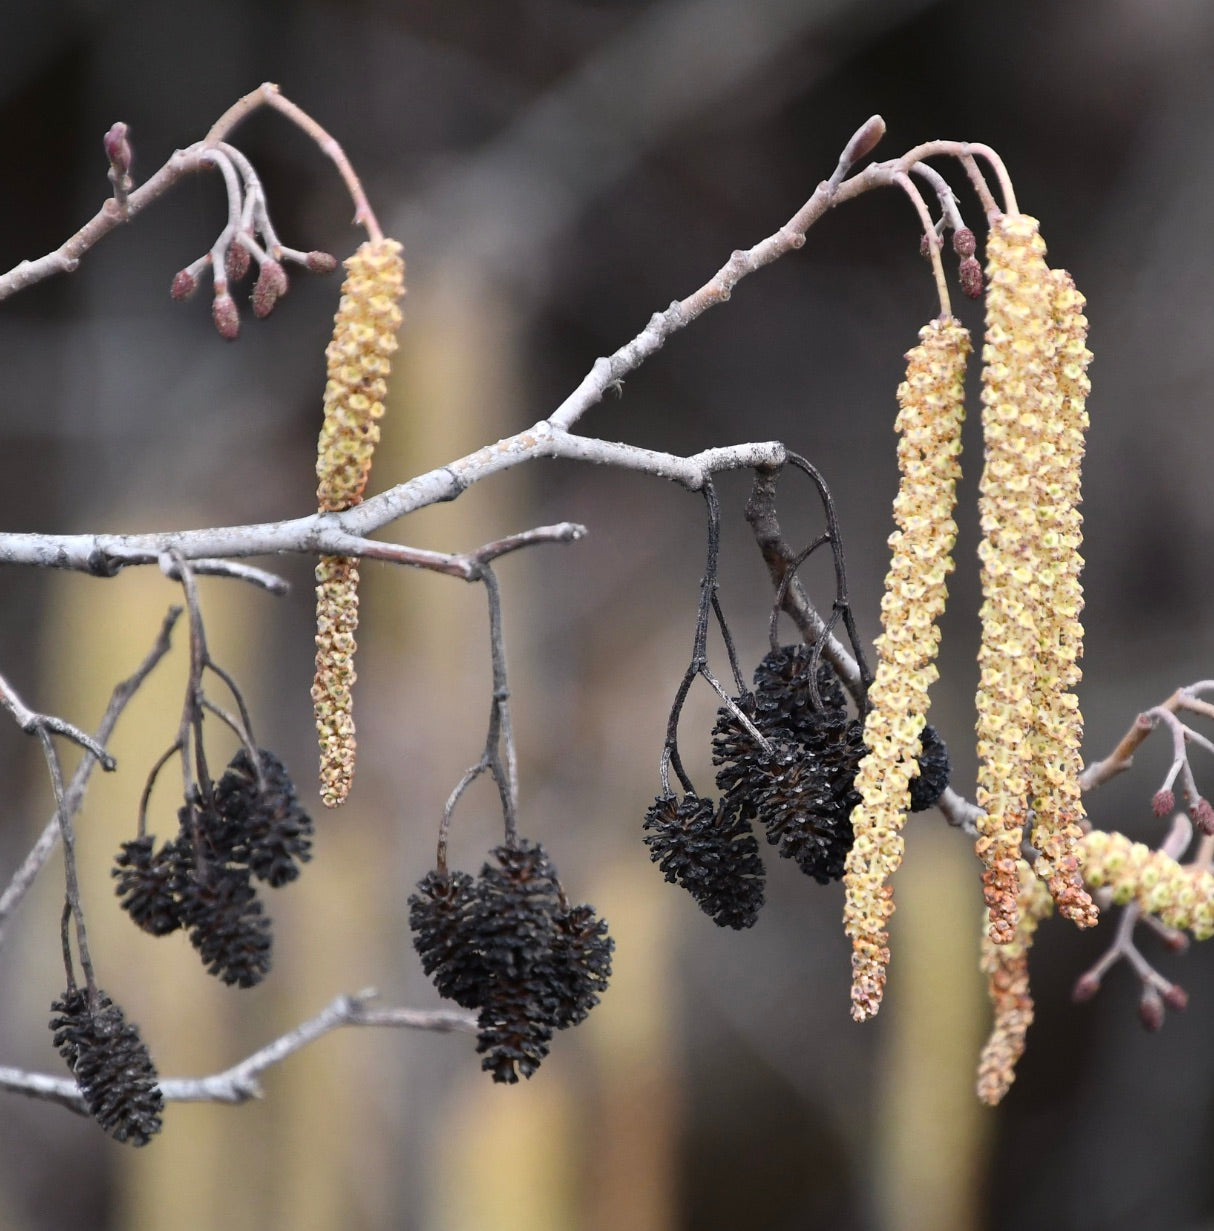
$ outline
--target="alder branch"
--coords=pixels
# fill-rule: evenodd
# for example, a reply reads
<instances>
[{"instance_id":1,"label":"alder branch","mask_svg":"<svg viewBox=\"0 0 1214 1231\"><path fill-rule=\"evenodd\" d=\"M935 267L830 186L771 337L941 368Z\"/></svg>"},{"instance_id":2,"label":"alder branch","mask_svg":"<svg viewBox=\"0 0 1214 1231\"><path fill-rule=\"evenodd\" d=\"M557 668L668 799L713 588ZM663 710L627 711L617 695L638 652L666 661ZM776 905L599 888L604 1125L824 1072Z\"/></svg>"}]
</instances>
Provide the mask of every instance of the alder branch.
<instances>
[{"instance_id":1,"label":"alder branch","mask_svg":"<svg viewBox=\"0 0 1214 1231\"><path fill-rule=\"evenodd\" d=\"M200 558L227 558L277 554L342 555L375 554L368 543L357 540L410 513L433 504L454 499L475 482L519 464L546 457L563 457L639 470L698 491L711 474L721 470L782 465L785 449L777 442L752 443L711 449L686 457L572 435L542 420L531 428L408 481L344 511L316 513L293 520L205 529L134 534L78 534L0 533L0 563L67 569L109 578L127 566L159 563L162 557L175 554L188 561ZM395 557L399 563L465 575L456 557L401 546Z\"/></svg>"},{"instance_id":2,"label":"alder branch","mask_svg":"<svg viewBox=\"0 0 1214 1231\"><path fill-rule=\"evenodd\" d=\"M421 1010L406 1008L370 1008L368 1002L378 994L371 988L355 994L338 996L319 1013L279 1037L235 1065L219 1073L200 1078L164 1079L158 1083L165 1101L239 1104L262 1096L261 1074L330 1032L348 1026L387 1027L442 1032L476 1032L476 1014L455 1010ZM87 1114L79 1088L73 1079L0 1066L0 1090L54 1103L81 1114Z\"/></svg>"}]
</instances>

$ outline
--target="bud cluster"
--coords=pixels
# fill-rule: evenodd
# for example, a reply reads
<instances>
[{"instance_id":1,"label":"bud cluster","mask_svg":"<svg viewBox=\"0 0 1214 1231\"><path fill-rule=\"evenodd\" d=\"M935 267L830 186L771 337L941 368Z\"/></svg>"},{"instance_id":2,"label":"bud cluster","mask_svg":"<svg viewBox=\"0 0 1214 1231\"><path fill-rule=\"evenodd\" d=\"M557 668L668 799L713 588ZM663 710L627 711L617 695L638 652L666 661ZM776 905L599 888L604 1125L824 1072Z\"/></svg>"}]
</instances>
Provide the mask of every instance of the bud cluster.
<instances>
[{"instance_id":1,"label":"bud cluster","mask_svg":"<svg viewBox=\"0 0 1214 1231\"><path fill-rule=\"evenodd\" d=\"M608 985L614 944L604 923L588 904L570 906L544 847L526 841L497 847L475 880L466 873L437 869L425 875L408 901L413 942L426 972L441 995L478 1012L478 1051L484 1055L482 1065L495 1082L512 1083L533 1075L548 1052L555 1032L583 1022Z\"/></svg>"},{"instance_id":2,"label":"bud cluster","mask_svg":"<svg viewBox=\"0 0 1214 1231\"><path fill-rule=\"evenodd\" d=\"M259 768L243 747L233 758L221 780L207 791L195 786L179 811L178 836L156 849L153 835L143 835L123 844L115 860L116 890L123 908L142 929L158 937L184 928L210 973L230 985L249 987L261 981L271 968L271 926L253 881L257 880L277 889L298 877L300 863L310 860L312 823L299 804L293 784L281 762L270 751L258 750Z\"/></svg>"}]
</instances>

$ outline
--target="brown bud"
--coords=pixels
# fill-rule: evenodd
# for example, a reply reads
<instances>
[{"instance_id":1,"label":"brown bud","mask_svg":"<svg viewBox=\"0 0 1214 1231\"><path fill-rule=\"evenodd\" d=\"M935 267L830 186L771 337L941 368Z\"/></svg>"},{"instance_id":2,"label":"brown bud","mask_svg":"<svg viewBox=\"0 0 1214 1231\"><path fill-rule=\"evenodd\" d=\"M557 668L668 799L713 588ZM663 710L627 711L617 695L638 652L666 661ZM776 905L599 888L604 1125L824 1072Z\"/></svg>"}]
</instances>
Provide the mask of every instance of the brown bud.
<instances>
[{"instance_id":1,"label":"brown bud","mask_svg":"<svg viewBox=\"0 0 1214 1231\"><path fill-rule=\"evenodd\" d=\"M221 337L230 341L235 340L239 332L239 314L235 303L229 293L225 290L215 295L212 308L213 321Z\"/></svg>"},{"instance_id":2,"label":"brown bud","mask_svg":"<svg viewBox=\"0 0 1214 1231\"><path fill-rule=\"evenodd\" d=\"M1072 990L1072 1000L1076 1003L1082 1003L1092 999L1100 989L1101 983L1100 978L1092 972L1087 972L1077 980Z\"/></svg>"},{"instance_id":3,"label":"brown bud","mask_svg":"<svg viewBox=\"0 0 1214 1231\"><path fill-rule=\"evenodd\" d=\"M982 269L980 264L972 255L961 260L959 267L959 277L961 289L966 296L972 299L979 299L982 295L984 286Z\"/></svg>"},{"instance_id":4,"label":"brown bud","mask_svg":"<svg viewBox=\"0 0 1214 1231\"><path fill-rule=\"evenodd\" d=\"M247 275L251 261L249 250L237 240L229 244L225 256L224 265L226 277L230 283L239 282Z\"/></svg>"},{"instance_id":5,"label":"brown bud","mask_svg":"<svg viewBox=\"0 0 1214 1231\"><path fill-rule=\"evenodd\" d=\"M1186 933L1177 929L1169 929L1161 933L1161 938L1166 947L1172 952L1182 952L1188 949L1190 941Z\"/></svg>"},{"instance_id":6,"label":"brown bud","mask_svg":"<svg viewBox=\"0 0 1214 1231\"><path fill-rule=\"evenodd\" d=\"M128 126L122 122L117 122L108 130L103 139L103 143L106 155L116 176L129 176L133 159L133 153L128 138Z\"/></svg>"},{"instance_id":7,"label":"brown bud","mask_svg":"<svg viewBox=\"0 0 1214 1231\"><path fill-rule=\"evenodd\" d=\"M337 260L335 256L326 252L318 251L311 251L306 254L306 267L310 272L324 274L333 272L337 266Z\"/></svg>"},{"instance_id":8,"label":"brown bud","mask_svg":"<svg viewBox=\"0 0 1214 1231\"><path fill-rule=\"evenodd\" d=\"M1198 797L1192 808L1192 819L1197 828L1205 834L1214 834L1214 808L1206 798Z\"/></svg>"},{"instance_id":9,"label":"brown bud","mask_svg":"<svg viewBox=\"0 0 1214 1231\"><path fill-rule=\"evenodd\" d=\"M183 301L194 294L198 285L197 280L188 269L182 269L175 274L170 289L171 298L177 301Z\"/></svg>"},{"instance_id":10,"label":"brown bud","mask_svg":"<svg viewBox=\"0 0 1214 1231\"><path fill-rule=\"evenodd\" d=\"M873 115L856 132L848 143L842 159L845 164L853 164L870 153L885 135L886 129L885 120L879 115Z\"/></svg>"},{"instance_id":11,"label":"brown bud","mask_svg":"<svg viewBox=\"0 0 1214 1231\"><path fill-rule=\"evenodd\" d=\"M1163 818L1169 816L1175 808L1175 799L1173 791L1167 788L1162 788L1153 795L1152 802L1152 809L1156 817Z\"/></svg>"},{"instance_id":12,"label":"brown bud","mask_svg":"<svg viewBox=\"0 0 1214 1231\"><path fill-rule=\"evenodd\" d=\"M952 242L953 248L957 255L963 258L975 256L976 248L976 238L973 231L968 228L961 228L954 232Z\"/></svg>"},{"instance_id":13,"label":"brown bud","mask_svg":"<svg viewBox=\"0 0 1214 1231\"><path fill-rule=\"evenodd\" d=\"M263 320L273 309L278 300L288 289L289 284L287 276L281 264L272 258L268 258L262 262L260 271L251 295L251 300L254 316Z\"/></svg>"},{"instance_id":14,"label":"brown bud","mask_svg":"<svg viewBox=\"0 0 1214 1231\"><path fill-rule=\"evenodd\" d=\"M1139 1017L1145 1029L1151 1032L1158 1031L1163 1026L1165 1015L1164 1002L1159 994L1154 988L1145 987L1139 1002Z\"/></svg>"},{"instance_id":15,"label":"brown bud","mask_svg":"<svg viewBox=\"0 0 1214 1231\"><path fill-rule=\"evenodd\" d=\"M1167 1007L1175 1011L1184 1011L1187 1007L1189 998L1187 993L1181 986L1172 984L1163 992L1163 998L1166 1003Z\"/></svg>"}]
</instances>

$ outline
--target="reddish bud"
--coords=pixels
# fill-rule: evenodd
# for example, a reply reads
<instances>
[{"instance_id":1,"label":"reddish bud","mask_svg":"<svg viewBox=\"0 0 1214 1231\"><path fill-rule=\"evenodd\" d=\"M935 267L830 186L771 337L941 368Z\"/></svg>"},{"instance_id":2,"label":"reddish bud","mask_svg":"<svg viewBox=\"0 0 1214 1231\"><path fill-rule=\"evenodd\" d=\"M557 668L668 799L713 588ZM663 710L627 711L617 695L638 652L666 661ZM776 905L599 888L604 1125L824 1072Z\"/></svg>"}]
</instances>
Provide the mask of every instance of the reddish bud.
<instances>
[{"instance_id":1,"label":"reddish bud","mask_svg":"<svg viewBox=\"0 0 1214 1231\"><path fill-rule=\"evenodd\" d=\"M170 293L171 298L177 301L183 301L194 294L198 285L197 280L188 269L182 269L175 274L171 284Z\"/></svg>"},{"instance_id":2,"label":"reddish bud","mask_svg":"<svg viewBox=\"0 0 1214 1231\"><path fill-rule=\"evenodd\" d=\"M957 255L963 258L972 257L976 251L976 238L973 231L968 228L961 228L954 232L952 242L953 248Z\"/></svg>"},{"instance_id":3,"label":"reddish bud","mask_svg":"<svg viewBox=\"0 0 1214 1231\"><path fill-rule=\"evenodd\" d=\"M1160 995L1155 989L1148 987L1144 989L1139 1004L1139 1017L1145 1029L1151 1032L1159 1031L1164 1023L1165 1013L1164 1003Z\"/></svg>"},{"instance_id":4,"label":"reddish bud","mask_svg":"<svg viewBox=\"0 0 1214 1231\"><path fill-rule=\"evenodd\" d=\"M212 312L214 323L221 337L230 341L235 340L239 332L239 314L235 303L226 290L216 294L213 303Z\"/></svg>"},{"instance_id":5,"label":"reddish bud","mask_svg":"<svg viewBox=\"0 0 1214 1231\"><path fill-rule=\"evenodd\" d=\"M248 249L238 241L234 241L228 246L225 256L224 264L226 277L230 283L241 281L249 271L251 259Z\"/></svg>"},{"instance_id":6,"label":"reddish bud","mask_svg":"<svg viewBox=\"0 0 1214 1231\"><path fill-rule=\"evenodd\" d=\"M1175 808L1175 799L1173 791L1167 788L1162 788L1154 794L1152 801L1152 809L1156 817L1163 818L1169 816Z\"/></svg>"},{"instance_id":7,"label":"reddish bud","mask_svg":"<svg viewBox=\"0 0 1214 1231\"><path fill-rule=\"evenodd\" d=\"M108 130L103 139L103 143L106 155L116 176L125 176L129 174L133 159L133 153L128 138L128 126L122 122L117 122Z\"/></svg>"},{"instance_id":8,"label":"reddish bud","mask_svg":"<svg viewBox=\"0 0 1214 1231\"><path fill-rule=\"evenodd\" d=\"M1182 931L1175 929L1168 929L1160 933L1164 944L1170 951L1179 952L1187 950L1190 944L1189 937Z\"/></svg>"},{"instance_id":9,"label":"reddish bud","mask_svg":"<svg viewBox=\"0 0 1214 1231\"><path fill-rule=\"evenodd\" d=\"M306 254L306 268L312 273L327 274L333 272L337 266L337 258L330 253L319 251L311 251Z\"/></svg>"},{"instance_id":10,"label":"reddish bud","mask_svg":"<svg viewBox=\"0 0 1214 1231\"><path fill-rule=\"evenodd\" d=\"M1188 994L1181 986L1172 984L1164 991L1163 998L1169 1008L1175 1011L1182 1011L1186 1009L1189 1001Z\"/></svg>"},{"instance_id":11,"label":"reddish bud","mask_svg":"<svg viewBox=\"0 0 1214 1231\"><path fill-rule=\"evenodd\" d=\"M966 296L972 299L977 299L982 296L984 284L981 266L974 257L968 256L961 261L959 267L959 278L962 291Z\"/></svg>"},{"instance_id":12,"label":"reddish bud","mask_svg":"<svg viewBox=\"0 0 1214 1231\"><path fill-rule=\"evenodd\" d=\"M1072 991L1072 1000L1076 1003L1082 1003L1092 999L1100 989L1101 983L1100 978L1091 972L1087 972L1076 981Z\"/></svg>"},{"instance_id":13,"label":"reddish bud","mask_svg":"<svg viewBox=\"0 0 1214 1231\"><path fill-rule=\"evenodd\" d=\"M1214 834L1214 808L1205 797L1198 797L1192 808L1192 819L1195 825L1205 834Z\"/></svg>"},{"instance_id":14,"label":"reddish bud","mask_svg":"<svg viewBox=\"0 0 1214 1231\"><path fill-rule=\"evenodd\" d=\"M272 258L268 258L262 262L258 278L251 293L251 300L254 316L263 320L271 312L279 298L287 291L289 284L287 276L281 264Z\"/></svg>"},{"instance_id":15,"label":"reddish bud","mask_svg":"<svg viewBox=\"0 0 1214 1231\"><path fill-rule=\"evenodd\" d=\"M924 232L921 236L919 249L921 257L926 259L930 256L931 246L929 236Z\"/></svg>"},{"instance_id":16,"label":"reddish bud","mask_svg":"<svg viewBox=\"0 0 1214 1231\"><path fill-rule=\"evenodd\" d=\"M881 140L887 130L882 116L874 115L867 120L849 141L843 156L844 163L852 164L869 154Z\"/></svg>"}]
</instances>

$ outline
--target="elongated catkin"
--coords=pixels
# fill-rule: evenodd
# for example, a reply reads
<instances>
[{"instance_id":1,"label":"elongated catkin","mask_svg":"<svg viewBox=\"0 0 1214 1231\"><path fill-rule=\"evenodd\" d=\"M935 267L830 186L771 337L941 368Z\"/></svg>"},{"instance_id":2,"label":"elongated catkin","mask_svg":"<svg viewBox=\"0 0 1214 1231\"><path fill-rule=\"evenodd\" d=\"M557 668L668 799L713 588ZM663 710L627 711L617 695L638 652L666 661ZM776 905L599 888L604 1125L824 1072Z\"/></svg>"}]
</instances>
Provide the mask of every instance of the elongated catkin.
<instances>
[{"instance_id":1,"label":"elongated catkin","mask_svg":"<svg viewBox=\"0 0 1214 1231\"><path fill-rule=\"evenodd\" d=\"M327 353L327 379L317 460L318 504L320 511L340 511L361 502L379 436L391 360L401 320L399 301L404 292L404 264L401 245L392 238L366 241L345 264L347 274ZM339 806L348 794L353 778L356 744L352 708L358 605L356 561L342 557L322 557L316 569L317 596L316 673L312 693L320 750L320 788L322 801L329 807Z\"/></svg>"}]
</instances>

